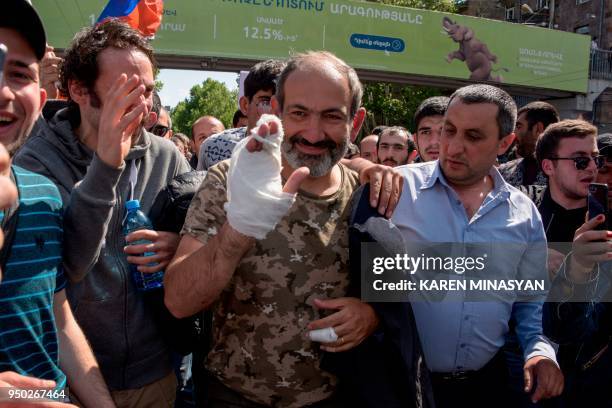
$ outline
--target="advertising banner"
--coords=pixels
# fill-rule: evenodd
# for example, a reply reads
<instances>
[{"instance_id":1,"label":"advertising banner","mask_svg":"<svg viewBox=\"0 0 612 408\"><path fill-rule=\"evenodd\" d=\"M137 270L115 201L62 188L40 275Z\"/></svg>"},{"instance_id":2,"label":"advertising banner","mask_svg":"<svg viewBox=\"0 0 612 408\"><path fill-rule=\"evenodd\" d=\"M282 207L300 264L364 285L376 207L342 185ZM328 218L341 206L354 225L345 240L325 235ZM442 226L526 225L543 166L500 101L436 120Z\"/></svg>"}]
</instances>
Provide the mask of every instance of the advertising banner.
<instances>
[{"instance_id":1,"label":"advertising banner","mask_svg":"<svg viewBox=\"0 0 612 408\"><path fill-rule=\"evenodd\" d=\"M356 68L476 81L490 81L522 86L585 93L587 89L590 41L588 36L571 33L460 15L381 5L377 3L334 0L165 0L162 23L153 42L156 52L162 54L201 57L210 56L256 60L287 57L290 53L311 50L329 50ZM106 0L33 0L47 28L50 44L64 48L79 28L95 22L106 4Z\"/></svg>"}]
</instances>

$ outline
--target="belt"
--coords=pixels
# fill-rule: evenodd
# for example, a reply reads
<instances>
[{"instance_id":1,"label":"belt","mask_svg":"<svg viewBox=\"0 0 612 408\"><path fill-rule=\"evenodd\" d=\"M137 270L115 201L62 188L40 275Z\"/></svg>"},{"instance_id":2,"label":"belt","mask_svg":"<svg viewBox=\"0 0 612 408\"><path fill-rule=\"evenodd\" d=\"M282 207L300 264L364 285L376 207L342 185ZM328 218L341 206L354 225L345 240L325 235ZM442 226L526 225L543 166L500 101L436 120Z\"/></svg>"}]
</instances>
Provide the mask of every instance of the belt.
<instances>
[{"instance_id":1,"label":"belt","mask_svg":"<svg viewBox=\"0 0 612 408\"><path fill-rule=\"evenodd\" d=\"M459 371L443 373L437 373L435 372L431 373L432 377L436 380L451 381L462 381L472 379L480 372L475 370L469 371Z\"/></svg>"}]
</instances>

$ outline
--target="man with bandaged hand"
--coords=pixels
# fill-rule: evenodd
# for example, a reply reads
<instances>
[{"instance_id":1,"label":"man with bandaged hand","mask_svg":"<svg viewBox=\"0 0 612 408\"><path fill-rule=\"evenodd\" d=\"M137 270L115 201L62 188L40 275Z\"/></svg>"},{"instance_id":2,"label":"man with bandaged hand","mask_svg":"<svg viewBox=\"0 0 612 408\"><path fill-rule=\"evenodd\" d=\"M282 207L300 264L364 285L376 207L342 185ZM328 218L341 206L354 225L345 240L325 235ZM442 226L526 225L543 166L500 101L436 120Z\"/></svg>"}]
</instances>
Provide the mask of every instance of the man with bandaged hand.
<instances>
[{"instance_id":1,"label":"man with bandaged hand","mask_svg":"<svg viewBox=\"0 0 612 408\"><path fill-rule=\"evenodd\" d=\"M313 52L293 57L279 77L276 96L272 100L273 109L282 118L282 126L274 116L264 115L251 135L237 144L231 159L210 168L189 209L178 250L167 270L165 280L167 306L179 318L211 307L214 315L212 348L205 361L210 377L208 387L211 406L288 406L334 407L343 404L336 392L337 378L320 367L322 350L332 352L345 351L358 345L375 330L379 321L372 308L358 299L346 297L348 285L348 234L349 200L359 182L372 181L372 201L382 215L392 213L400 194L401 182L392 169L365 161L359 175L341 164L349 143L357 135L365 117L365 110L360 108L362 88L354 70L332 54L325 52ZM321 328L330 336L308 336Z\"/></svg>"}]
</instances>

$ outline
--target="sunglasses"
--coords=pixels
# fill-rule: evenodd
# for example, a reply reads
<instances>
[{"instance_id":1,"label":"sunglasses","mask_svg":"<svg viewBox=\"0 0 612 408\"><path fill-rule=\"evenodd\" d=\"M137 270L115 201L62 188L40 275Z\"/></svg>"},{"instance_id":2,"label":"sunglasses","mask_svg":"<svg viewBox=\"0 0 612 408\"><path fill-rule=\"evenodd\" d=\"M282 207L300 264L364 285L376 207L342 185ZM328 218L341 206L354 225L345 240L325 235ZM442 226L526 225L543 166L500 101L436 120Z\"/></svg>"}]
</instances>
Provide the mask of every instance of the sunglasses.
<instances>
[{"instance_id":1,"label":"sunglasses","mask_svg":"<svg viewBox=\"0 0 612 408\"><path fill-rule=\"evenodd\" d=\"M606 156L601 156L590 157L586 156L572 157L566 158L568 157L552 157L548 159L553 160L570 160L574 161L575 168L578 170L584 170L588 167L591 160L595 162L597 169L604 168L606 160Z\"/></svg>"},{"instance_id":2,"label":"sunglasses","mask_svg":"<svg viewBox=\"0 0 612 408\"><path fill-rule=\"evenodd\" d=\"M166 135L170 129L168 126L165 126L157 124L151 128L150 132L157 136L158 136L162 137Z\"/></svg>"}]
</instances>

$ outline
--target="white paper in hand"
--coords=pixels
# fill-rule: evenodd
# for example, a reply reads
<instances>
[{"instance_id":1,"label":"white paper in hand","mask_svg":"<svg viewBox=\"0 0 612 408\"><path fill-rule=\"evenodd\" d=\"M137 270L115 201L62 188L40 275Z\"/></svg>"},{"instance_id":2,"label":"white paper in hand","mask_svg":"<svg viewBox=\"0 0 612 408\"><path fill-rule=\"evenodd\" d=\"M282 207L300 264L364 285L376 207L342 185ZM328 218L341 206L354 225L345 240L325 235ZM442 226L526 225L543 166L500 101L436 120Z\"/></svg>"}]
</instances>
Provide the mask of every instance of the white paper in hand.
<instances>
[{"instance_id":1,"label":"white paper in hand","mask_svg":"<svg viewBox=\"0 0 612 408\"><path fill-rule=\"evenodd\" d=\"M245 235L259 239L263 239L277 224L285 215L295 200L295 194L284 193L282 189L281 168L281 155L280 146L283 139L283 130L279 119L273 115L262 115L255 128L251 131L251 135L238 142L232 153L228 175L228 201L225 205L228 221L233 228ZM278 125L278 132L262 138L257 133L261 124L276 121ZM246 145L252 137L262 142L263 146L262 150L257 152L250 152L246 149Z\"/></svg>"}]
</instances>

